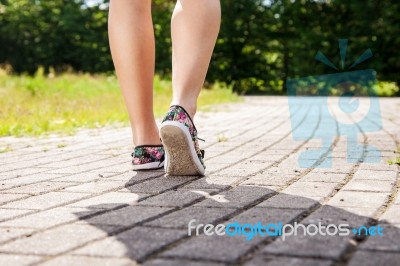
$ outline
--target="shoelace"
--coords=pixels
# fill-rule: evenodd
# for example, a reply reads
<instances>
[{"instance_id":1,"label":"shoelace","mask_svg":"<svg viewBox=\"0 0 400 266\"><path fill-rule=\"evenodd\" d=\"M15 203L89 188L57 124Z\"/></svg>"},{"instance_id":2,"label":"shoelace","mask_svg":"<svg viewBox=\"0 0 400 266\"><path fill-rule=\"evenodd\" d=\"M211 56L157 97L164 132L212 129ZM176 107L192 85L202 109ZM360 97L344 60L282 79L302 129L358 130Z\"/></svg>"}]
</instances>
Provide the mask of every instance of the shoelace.
<instances>
[{"instance_id":1,"label":"shoelace","mask_svg":"<svg viewBox=\"0 0 400 266\"><path fill-rule=\"evenodd\" d=\"M198 136L194 137L198 140L200 140L204 142L205 142L205 140L198 137Z\"/></svg>"},{"instance_id":2,"label":"shoelace","mask_svg":"<svg viewBox=\"0 0 400 266\"><path fill-rule=\"evenodd\" d=\"M201 149L200 150L200 152L201 154L203 160L205 156L205 150ZM200 138L197 136L195 136L195 139L200 140L204 142L205 142L205 140Z\"/></svg>"},{"instance_id":3,"label":"shoelace","mask_svg":"<svg viewBox=\"0 0 400 266\"><path fill-rule=\"evenodd\" d=\"M163 163L165 159L165 151L164 153L160 159L160 161L158 165L158 168L161 164L162 163Z\"/></svg>"}]
</instances>

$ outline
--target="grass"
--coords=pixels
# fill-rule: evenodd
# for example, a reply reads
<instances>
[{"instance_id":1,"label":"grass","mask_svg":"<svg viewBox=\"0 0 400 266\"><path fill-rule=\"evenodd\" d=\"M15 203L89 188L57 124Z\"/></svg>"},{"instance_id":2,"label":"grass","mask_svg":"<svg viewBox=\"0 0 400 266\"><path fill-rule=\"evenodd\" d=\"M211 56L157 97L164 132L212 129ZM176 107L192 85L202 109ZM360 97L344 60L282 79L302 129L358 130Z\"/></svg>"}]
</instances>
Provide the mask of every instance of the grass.
<instances>
[{"instance_id":1,"label":"grass","mask_svg":"<svg viewBox=\"0 0 400 266\"><path fill-rule=\"evenodd\" d=\"M0 69L0 136L32 136L45 135L50 133L73 134L79 128L95 128L110 125L128 125L128 118L122 96L115 76L79 74L66 73L58 76L51 74L47 76L40 70L33 77L24 75L20 76L10 75ZM222 103L238 101L240 98L229 89L220 84L214 84L211 89L202 90L199 100L199 110L206 110L212 105ZM171 97L171 82L156 77L154 85L154 99L155 113L157 117L162 116L168 108Z\"/></svg>"},{"instance_id":2,"label":"grass","mask_svg":"<svg viewBox=\"0 0 400 266\"><path fill-rule=\"evenodd\" d=\"M396 158L388 160L388 164L390 165L394 165L395 164L400 165L400 157L396 157Z\"/></svg>"},{"instance_id":3,"label":"grass","mask_svg":"<svg viewBox=\"0 0 400 266\"><path fill-rule=\"evenodd\" d=\"M395 164L400 165L400 156L397 156L396 157L387 161L387 162L389 165L393 165ZM400 154L400 146L398 146L396 152L394 152L398 155Z\"/></svg>"},{"instance_id":4,"label":"grass","mask_svg":"<svg viewBox=\"0 0 400 266\"><path fill-rule=\"evenodd\" d=\"M67 146L65 143L59 143L57 146L57 148L63 148Z\"/></svg>"},{"instance_id":5,"label":"grass","mask_svg":"<svg viewBox=\"0 0 400 266\"><path fill-rule=\"evenodd\" d=\"M228 138L224 135L221 135L217 136L217 141L220 142L227 142L228 140Z\"/></svg>"},{"instance_id":6,"label":"grass","mask_svg":"<svg viewBox=\"0 0 400 266\"><path fill-rule=\"evenodd\" d=\"M13 150L11 146L10 145L6 145L5 147L0 148L0 154L3 153L9 152Z\"/></svg>"}]
</instances>

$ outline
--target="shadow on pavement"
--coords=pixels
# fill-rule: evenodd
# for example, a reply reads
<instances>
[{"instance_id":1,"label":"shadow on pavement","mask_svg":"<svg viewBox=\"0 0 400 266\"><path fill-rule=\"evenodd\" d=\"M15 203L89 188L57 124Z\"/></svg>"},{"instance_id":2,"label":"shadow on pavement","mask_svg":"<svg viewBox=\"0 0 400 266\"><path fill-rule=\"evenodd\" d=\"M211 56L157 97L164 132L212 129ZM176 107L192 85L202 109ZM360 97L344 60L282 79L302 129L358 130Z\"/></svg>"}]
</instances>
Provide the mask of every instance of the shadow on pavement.
<instances>
[{"instance_id":1,"label":"shadow on pavement","mask_svg":"<svg viewBox=\"0 0 400 266\"><path fill-rule=\"evenodd\" d=\"M74 252L74 254L111 257L129 257L132 261L149 265L221 265L225 264L266 265L399 265L400 257L400 227L384 221L380 225L383 229L383 236L369 236L367 242L365 236L350 231L364 225L377 225L377 221L370 218L375 214L373 209L356 207L358 203L346 198L339 199L342 203L340 208L327 205L321 205L317 199L280 193L269 187L255 186L240 186L232 188L223 184L213 183L213 178L203 178L195 180L190 177L174 177L160 176L138 184L137 181L145 179L148 173L139 172L126 183L126 192L137 195L138 200L128 205L117 202L106 202L88 207L88 213L76 213L80 220L106 232L109 237L93 242ZM194 219L191 225L228 223L253 224L260 222L264 225L272 223L292 224L301 221L305 226L312 224L326 226L332 224L329 228L330 233L346 231L337 229L340 224L349 224L349 234L345 235L321 236L323 235L303 236L304 229L298 229L299 235L295 236L255 236L250 240L246 240L251 234L231 236L203 235L195 236L196 228L191 231L192 236L188 237L188 223ZM153 196L164 189L163 185L177 184L175 188ZM311 225L310 232L315 232L315 227ZM93 210L101 211L93 215ZM184 182L193 181L189 185Z\"/></svg>"}]
</instances>

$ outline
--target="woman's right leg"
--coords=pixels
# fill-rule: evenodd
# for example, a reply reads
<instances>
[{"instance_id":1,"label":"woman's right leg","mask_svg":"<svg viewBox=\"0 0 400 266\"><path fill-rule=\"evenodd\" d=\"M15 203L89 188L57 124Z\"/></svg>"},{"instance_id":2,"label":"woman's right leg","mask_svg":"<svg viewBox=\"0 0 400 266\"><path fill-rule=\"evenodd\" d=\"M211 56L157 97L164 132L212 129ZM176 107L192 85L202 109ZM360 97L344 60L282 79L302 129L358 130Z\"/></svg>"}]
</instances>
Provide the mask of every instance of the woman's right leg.
<instances>
[{"instance_id":1,"label":"woman's right leg","mask_svg":"<svg viewBox=\"0 0 400 266\"><path fill-rule=\"evenodd\" d=\"M153 27L151 13L151 0L111 0L109 14L109 38L112 55L118 78L128 111L132 130L133 140L135 145L152 145L160 144L158 129L154 118L153 109L153 83L155 60L155 44Z\"/></svg>"}]
</instances>

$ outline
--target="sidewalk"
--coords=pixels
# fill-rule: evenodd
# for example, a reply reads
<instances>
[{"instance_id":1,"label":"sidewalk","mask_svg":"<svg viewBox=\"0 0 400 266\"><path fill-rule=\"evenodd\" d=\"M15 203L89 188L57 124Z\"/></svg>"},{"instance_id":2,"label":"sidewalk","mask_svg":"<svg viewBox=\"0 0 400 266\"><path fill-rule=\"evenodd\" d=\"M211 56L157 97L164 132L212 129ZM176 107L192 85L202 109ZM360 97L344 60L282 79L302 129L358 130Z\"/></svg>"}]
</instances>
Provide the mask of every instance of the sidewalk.
<instances>
[{"instance_id":1,"label":"sidewalk","mask_svg":"<svg viewBox=\"0 0 400 266\"><path fill-rule=\"evenodd\" d=\"M361 163L369 156L364 151L358 163L351 164L346 161L346 137L337 137L333 141L333 166L329 168L299 168L298 157L301 152L319 147L318 139L293 141L287 97L249 97L242 103L216 107L218 112L199 113L196 119L199 136L207 141L201 144L206 151L206 177L165 177L163 171L133 172L130 165L131 141L129 128L84 130L71 137L52 137L43 139L0 137L0 148L8 147L8 152L0 153L0 265L215 265L400 265L400 189L399 166L386 162L398 156L396 152L400 147L400 99L381 99L383 130L371 133L360 132L359 143L372 144L380 150L383 157L378 164ZM208 236L204 234L188 236L188 223L195 218L194 224L269 223L336 224L346 223L352 228L379 226L383 228L384 236L359 236L353 233L345 236L310 236L264 237L257 236L247 242L244 236ZM315 158L318 163L325 158Z\"/></svg>"}]
</instances>

